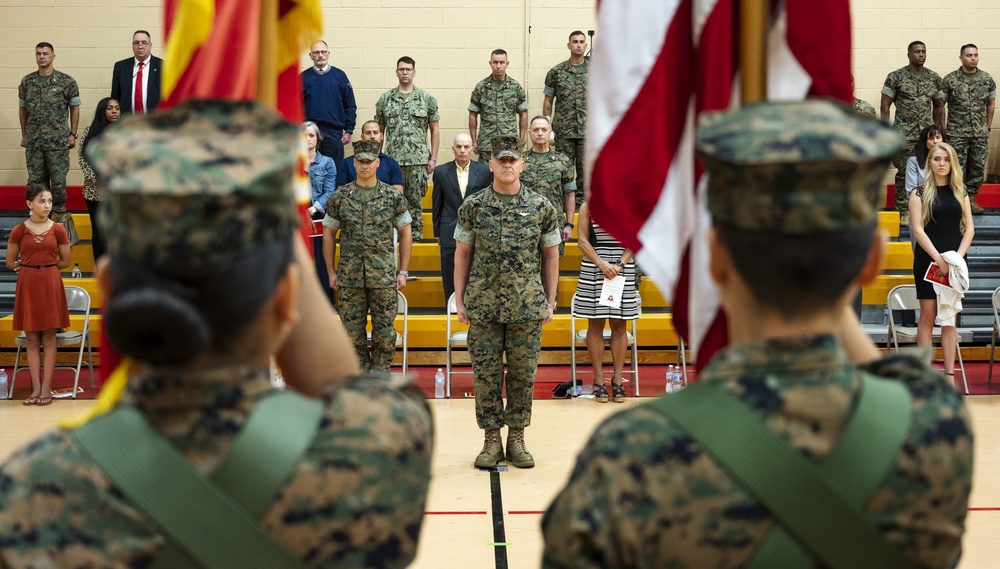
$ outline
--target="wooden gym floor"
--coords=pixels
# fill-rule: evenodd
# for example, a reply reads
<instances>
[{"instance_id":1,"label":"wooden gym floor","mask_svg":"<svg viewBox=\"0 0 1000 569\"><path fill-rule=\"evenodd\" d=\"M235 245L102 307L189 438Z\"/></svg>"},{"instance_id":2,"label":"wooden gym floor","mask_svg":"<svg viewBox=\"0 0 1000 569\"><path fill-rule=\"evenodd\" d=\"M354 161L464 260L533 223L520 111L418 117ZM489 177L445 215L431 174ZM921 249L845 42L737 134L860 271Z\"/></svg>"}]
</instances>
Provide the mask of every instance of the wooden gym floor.
<instances>
[{"instance_id":1,"label":"wooden gym floor","mask_svg":"<svg viewBox=\"0 0 1000 569\"><path fill-rule=\"evenodd\" d=\"M608 415L640 402L631 398L624 404L599 404L591 400L535 400L532 425L526 432L526 440L538 466L527 470L514 469L496 474L477 471L471 462L482 446L482 436L474 421L474 403L472 399L429 400L435 417L437 435L430 492L417 558L411 567L421 569L444 567L490 568L495 567L526 568L539 567L541 550L540 516L569 474L576 455L591 432ZM1000 430L1000 396L974 396L966 399L973 419L976 438L976 463L964 555L958 569L986 569L996 567L1000 548L1000 460L1000 440L992 435ZM0 460L41 433L56 426L60 419L78 414L93 405L93 401L56 400L50 407L23 407L18 400L0 402ZM498 512L492 507L497 489L500 495ZM493 519L501 520L502 537ZM500 557L505 557L506 565L500 565Z\"/></svg>"}]
</instances>

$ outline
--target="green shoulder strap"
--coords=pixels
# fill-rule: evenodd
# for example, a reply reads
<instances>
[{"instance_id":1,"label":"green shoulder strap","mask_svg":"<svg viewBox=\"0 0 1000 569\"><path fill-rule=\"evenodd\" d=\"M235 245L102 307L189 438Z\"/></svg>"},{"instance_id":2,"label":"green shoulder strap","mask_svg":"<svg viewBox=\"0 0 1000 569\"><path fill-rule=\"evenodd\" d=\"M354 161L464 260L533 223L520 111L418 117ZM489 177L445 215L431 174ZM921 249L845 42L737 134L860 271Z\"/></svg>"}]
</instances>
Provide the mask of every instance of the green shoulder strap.
<instances>
[{"instance_id":1,"label":"green shoulder strap","mask_svg":"<svg viewBox=\"0 0 1000 569\"><path fill-rule=\"evenodd\" d=\"M134 504L154 519L171 539L157 563L161 567L168 558L174 567L196 564L207 568L276 567L305 567L260 527L257 520L295 469L318 428L323 408L321 402L283 391L265 398L255 407L244 429L234 442L233 447L210 480L201 475L175 448L152 428L134 407L123 406L106 415L95 418L72 432L85 450Z\"/></svg>"},{"instance_id":2,"label":"green shoulder strap","mask_svg":"<svg viewBox=\"0 0 1000 569\"><path fill-rule=\"evenodd\" d=\"M898 548L888 542L862 514L863 503L884 477L895 459L909 429L911 413L911 397L902 384L865 375L857 410L841 438L822 466L817 467L766 426L760 417L720 387L702 382L649 404L701 443L716 460L746 489L765 504L780 521L753 561L750 567L812 567L817 559L833 569L877 568L882 569L909 569L917 567ZM727 417L723 423L717 420L718 416Z\"/></svg>"}]
</instances>

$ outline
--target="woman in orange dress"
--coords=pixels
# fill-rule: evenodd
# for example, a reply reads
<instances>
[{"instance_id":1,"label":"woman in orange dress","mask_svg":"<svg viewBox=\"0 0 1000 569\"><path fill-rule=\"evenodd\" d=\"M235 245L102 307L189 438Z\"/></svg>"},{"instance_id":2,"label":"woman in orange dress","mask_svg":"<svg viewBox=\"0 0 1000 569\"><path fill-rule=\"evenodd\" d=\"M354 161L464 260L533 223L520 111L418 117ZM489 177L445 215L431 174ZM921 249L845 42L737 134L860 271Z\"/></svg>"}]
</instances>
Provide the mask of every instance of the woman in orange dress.
<instances>
[{"instance_id":1,"label":"woman in orange dress","mask_svg":"<svg viewBox=\"0 0 1000 569\"><path fill-rule=\"evenodd\" d=\"M69 327L69 314L60 269L68 267L71 261L69 240L66 230L49 218L52 207L52 194L46 186L39 184L28 185L26 193L26 204L31 213L28 220L16 226L10 234L6 257L7 267L18 273L15 297L13 328L24 331L27 339L26 349L32 388L30 396L23 401L23 405L49 405L52 401L50 393L56 358L56 329ZM40 366L40 349L44 349L44 366Z\"/></svg>"}]
</instances>

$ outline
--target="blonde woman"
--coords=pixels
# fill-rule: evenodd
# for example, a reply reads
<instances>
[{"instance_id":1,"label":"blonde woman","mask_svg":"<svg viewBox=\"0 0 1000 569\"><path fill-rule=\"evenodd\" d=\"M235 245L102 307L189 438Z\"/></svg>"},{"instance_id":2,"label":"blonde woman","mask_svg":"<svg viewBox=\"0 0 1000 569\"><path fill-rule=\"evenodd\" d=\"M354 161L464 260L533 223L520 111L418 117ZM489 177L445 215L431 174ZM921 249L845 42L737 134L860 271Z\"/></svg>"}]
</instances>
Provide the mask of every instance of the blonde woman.
<instances>
[{"instance_id":1,"label":"blonde woman","mask_svg":"<svg viewBox=\"0 0 1000 569\"><path fill-rule=\"evenodd\" d=\"M920 307L917 342L921 346L931 346L932 331L937 313L937 298L932 284L923 279L929 266L934 262L946 276L949 271L949 264L941 257L944 252L955 251L964 259L973 239L974 229L969 197L966 193L962 174L954 148L946 143L937 143L929 154L925 168L925 183L911 193L909 200L911 231L916 239L917 246L914 250L914 276ZM954 360L957 342L957 331L955 326L942 326L941 339L945 375L954 376Z\"/></svg>"}]
</instances>

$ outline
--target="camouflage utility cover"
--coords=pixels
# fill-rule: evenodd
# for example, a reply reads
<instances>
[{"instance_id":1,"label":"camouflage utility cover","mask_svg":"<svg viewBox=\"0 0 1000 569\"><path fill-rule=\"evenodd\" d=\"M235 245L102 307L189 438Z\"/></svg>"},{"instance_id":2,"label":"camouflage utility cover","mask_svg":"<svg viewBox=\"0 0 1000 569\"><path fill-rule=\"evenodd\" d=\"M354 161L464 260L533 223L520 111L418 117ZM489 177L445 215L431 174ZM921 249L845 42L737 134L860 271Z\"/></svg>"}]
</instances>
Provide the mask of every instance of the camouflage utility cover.
<instances>
[{"instance_id":1,"label":"camouflage utility cover","mask_svg":"<svg viewBox=\"0 0 1000 569\"><path fill-rule=\"evenodd\" d=\"M882 122L859 114L848 106L828 100L812 100L801 102L751 105L732 112L704 113L701 117L696 145L698 157L709 171L709 209L715 222L750 230L776 231L799 234L832 231L864 226L875 222L881 182L890 157L902 144L901 138Z\"/></svg>"},{"instance_id":2,"label":"camouflage utility cover","mask_svg":"<svg viewBox=\"0 0 1000 569\"><path fill-rule=\"evenodd\" d=\"M162 113L130 117L89 144L86 154L107 197L100 213L109 253L163 268L176 263L192 267L207 266L289 237L299 224L299 217L293 188L300 163L301 131L262 103L190 100Z\"/></svg>"}]
</instances>

